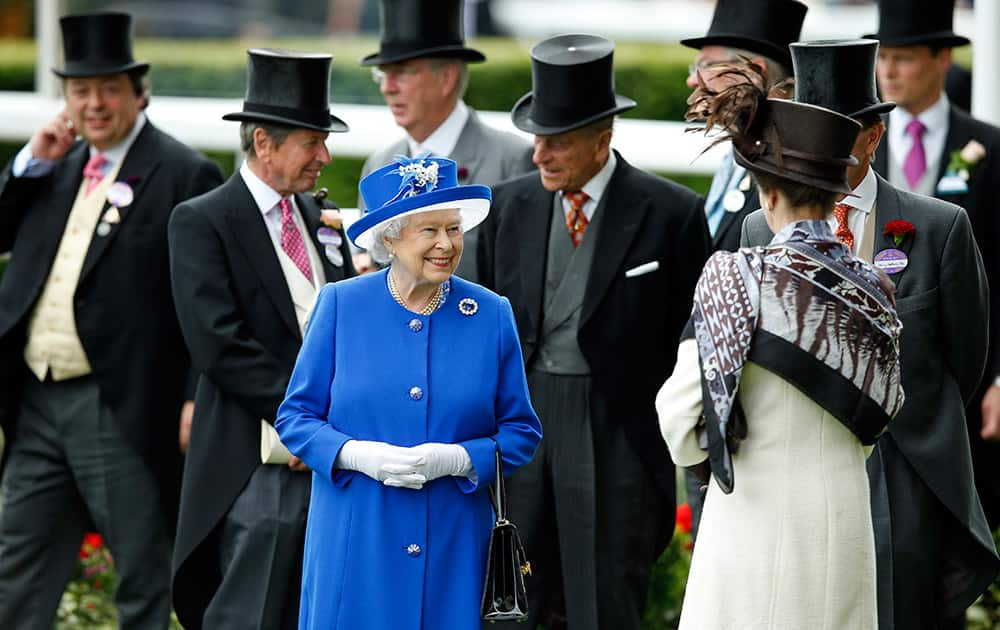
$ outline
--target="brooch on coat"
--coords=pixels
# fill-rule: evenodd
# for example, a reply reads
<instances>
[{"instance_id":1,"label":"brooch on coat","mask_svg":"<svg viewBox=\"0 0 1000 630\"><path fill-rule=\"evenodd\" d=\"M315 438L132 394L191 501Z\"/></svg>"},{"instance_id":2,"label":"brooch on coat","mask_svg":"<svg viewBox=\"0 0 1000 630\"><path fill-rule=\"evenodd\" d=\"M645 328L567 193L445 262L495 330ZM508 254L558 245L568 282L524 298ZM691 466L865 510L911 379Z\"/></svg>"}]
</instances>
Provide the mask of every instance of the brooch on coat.
<instances>
[{"instance_id":1,"label":"brooch on coat","mask_svg":"<svg viewBox=\"0 0 1000 630\"><path fill-rule=\"evenodd\" d=\"M468 316L474 316L478 311L479 307L477 301L471 298L464 298L458 302L458 309L461 314Z\"/></svg>"}]
</instances>

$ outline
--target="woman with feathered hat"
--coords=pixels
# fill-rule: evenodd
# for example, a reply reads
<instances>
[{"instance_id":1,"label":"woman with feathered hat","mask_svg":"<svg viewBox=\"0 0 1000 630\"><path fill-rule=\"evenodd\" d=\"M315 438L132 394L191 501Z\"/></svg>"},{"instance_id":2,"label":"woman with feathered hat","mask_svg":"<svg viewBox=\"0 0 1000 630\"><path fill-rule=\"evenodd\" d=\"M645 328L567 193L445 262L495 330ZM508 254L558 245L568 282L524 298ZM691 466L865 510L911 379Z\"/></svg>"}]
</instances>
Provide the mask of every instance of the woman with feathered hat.
<instances>
[{"instance_id":1,"label":"woman with feathered hat","mask_svg":"<svg viewBox=\"0 0 1000 630\"><path fill-rule=\"evenodd\" d=\"M733 144L735 159L755 177L766 220L776 236L766 247L715 253L707 263L695 291L692 315L680 345L676 367L656 398L661 431L676 464L710 471L711 476L682 610L681 629L763 628L872 629L877 628L874 541L865 460L872 444L903 403L897 347L901 330L889 279L838 241L825 220L839 195L851 193L845 174L860 125L848 117L816 106L767 98L762 79L748 66L728 69L749 79L717 92L705 86L694 94L689 116L706 121L706 131L721 127Z\"/></svg>"},{"instance_id":2,"label":"woman with feathered hat","mask_svg":"<svg viewBox=\"0 0 1000 630\"><path fill-rule=\"evenodd\" d=\"M506 475L530 460L541 438L541 426L530 402L512 309L506 299L453 275L463 251L463 232L483 221L489 210L492 192L485 186L458 186L456 163L442 157L398 158L396 162L371 173L359 185L368 212L347 230L352 241L389 267L381 272L326 286L320 294L276 424L282 442L314 471L304 562L300 620L302 629L477 629L492 514L487 488L495 476L495 451L500 450Z\"/></svg>"}]
</instances>

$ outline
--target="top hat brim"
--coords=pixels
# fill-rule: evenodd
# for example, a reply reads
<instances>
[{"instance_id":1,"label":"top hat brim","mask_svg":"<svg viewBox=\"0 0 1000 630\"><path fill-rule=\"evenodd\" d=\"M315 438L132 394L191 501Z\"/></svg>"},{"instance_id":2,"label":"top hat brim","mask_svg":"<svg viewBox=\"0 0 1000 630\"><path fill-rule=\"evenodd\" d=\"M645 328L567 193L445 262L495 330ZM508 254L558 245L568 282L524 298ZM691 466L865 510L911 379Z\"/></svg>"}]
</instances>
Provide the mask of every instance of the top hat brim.
<instances>
[{"instance_id":1,"label":"top hat brim","mask_svg":"<svg viewBox=\"0 0 1000 630\"><path fill-rule=\"evenodd\" d=\"M424 57L441 57L456 58L471 63L483 62L487 59L480 51L460 45L446 45L395 52L387 51L381 51L368 55L360 60L360 66L374 66L384 64L396 63L412 59Z\"/></svg>"},{"instance_id":2,"label":"top hat brim","mask_svg":"<svg viewBox=\"0 0 1000 630\"><path fill-rule=\"evenodd\" d=\"M969 45L972 41L951 31L940 31L936 32L907 35L881 35L877 33L865 35L864 38L878 40L881 46L917 46L921 45L936 46L947 48L954 48Z\"/></svg>"},{"instance_id":3,"label":"top hat brim","mask_svg":"<svg viewBox=\"0 0 1000 630\"><path fill-rule=\"evenodd\" d=\"M846 115L851 118L857 119L870 114L885 114L896 108L896 102L881 102L863 108L854 112L845 114Z\"/></svg>"},{"instance_id":4,"label":"top hat brim","mask_svg":"<svg viewBox=\"0 0 1000 630\"><path fill-rule=\"evenodd\" d=\"M63 68L51 68L52 72L61 78L78 78L106 76L124 73L138 72L144 74L149 70L149 63L142 61L133 61L123 64L113 64L109 65L90 62L72 62L65 64Z\"/></svg>"},{"instance_id":5,"label":"top hat brim","mask_svg":"<svg viewBox=\"0 0 1000 630\"><path fill-rule=\"evenodd\" d=\"M846 180L846 172L842 178L835 179L822 177L785 168L781 168L766 158L761 158L755 161L751 161L744 157L734 145L733 155L736 162L750 171L763 171L781 178L789 180L822 190L857 197Z\"/></svg>"},{"instance_id":6,"label":"top hat brim","mask_svg":"<svg viewBox=\"0 0 1000 630\"><path fill-rule=\"evenodd\" d=\"M349 131L349 125L330 113L328 125L317 124L313 122L284 116L246 111L230 113L222 116L223 120L229 121L252 122L269 122L294 127L326 132L341 133Z\"/></svg>"},{"instance_id":7,"label":"top hat brim","mask_svg":"<svg viewBox=\"0 0 1000 630\"><path fill-rule=\"evenodd\" d=\"M560 125L549 125L541 124L531 118L531 112L534 94L530 92L520 98L512 110L511 115L513 124L522 131L541 136L556 135L584 127L599 120L609 117L636 107L637 103L630 98L615 94L616 105L609 109Z\"/></svg>"},{"instance_id":8,"label":"top hat brim","mask_svg":"<svg viewBox=\"0 0 1000 630\"><path fill-rule=\"evenodd\" d=\"M680 42L684 46L695 49L700 49L706 46L721 46L745 50L771 58L784 64L791 70L792 63L790 51L786 48L782 48L768 41L747 37L741 34L718 33L710 36L685 39Z\"/></svg>"},{"instance_id":9,"label":"top hat brim","mask_svg":"<svg viewBox=\"0 0 1000 630\"><path fill-rule=\"evenodd\" d=\"M463 232L467 232L482 223L488 215L493 195L489 187L481 185L464 185L429 192L402 199L366 213L348 228L347 235L356 246L362 249L371 249L377 228L394 219L437 210L456 209L460 211Z\"/></svg>"}]
</instances>

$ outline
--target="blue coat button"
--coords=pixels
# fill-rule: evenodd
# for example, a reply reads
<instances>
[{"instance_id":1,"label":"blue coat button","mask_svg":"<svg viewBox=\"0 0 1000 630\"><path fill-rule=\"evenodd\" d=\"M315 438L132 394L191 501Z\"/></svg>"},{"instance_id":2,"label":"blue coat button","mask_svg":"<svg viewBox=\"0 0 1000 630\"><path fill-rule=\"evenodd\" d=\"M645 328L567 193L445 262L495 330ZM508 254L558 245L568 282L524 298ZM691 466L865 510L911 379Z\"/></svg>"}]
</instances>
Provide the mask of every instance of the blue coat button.
<instances>
[{"instance_id":1,"label":"blue coat button","mask_svg":"<svg viewBox=\"0 0 1000 630\"><path fill-rule=\"evenodd\" d=\"M423 327L421 320L414 318L409 321L408 326L411 331L415 333L419 333Z\"/></svg>"},{"instance_id":2,"label":"blue coat button","mask_svg":"<svg viewBox=\"0 0 1000 630\"><path fill-rule=\"evenodd\" d=\"M423 392L420 387L414 386L409 391L409 395L412 400L417 401L421 400L423 397Z\"/></svg>"},{"instance_id":3,"label":"blue coat button","mask_svg":"<svg viewBox=\"0 0 1000 630\"><path fill-rule=\"evenodd\" d=\"M418 557L422 551L420 546L416 544L411 544L406 548L406 552L412 557Z\"/></svg>"}]
</instances>

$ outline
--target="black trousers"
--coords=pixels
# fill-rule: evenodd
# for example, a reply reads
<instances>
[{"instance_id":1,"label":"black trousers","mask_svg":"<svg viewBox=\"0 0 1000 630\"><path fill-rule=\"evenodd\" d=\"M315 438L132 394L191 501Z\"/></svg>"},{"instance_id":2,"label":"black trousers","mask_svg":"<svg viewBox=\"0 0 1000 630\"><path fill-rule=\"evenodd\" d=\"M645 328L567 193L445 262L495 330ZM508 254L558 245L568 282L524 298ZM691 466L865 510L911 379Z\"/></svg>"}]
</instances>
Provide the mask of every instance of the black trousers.
<instances>
[{"instance_id":1,"label":"black trousers","mask_svg":"<svg viewBox=\"0 0 1000 630\"><path fill-rule=\"evenodd\" d=\"M652 477L648 475L620 427L604 420L604 413L592 413L590 378L586 376L564 376L533 372L527 377L533 403L543 425L544 438L533 460L512 476L507 487L511 518L519 528L534 575L527 579L530 614L527 629L564 617L570 630L606 629L625 630L641 628L651 569L654 563L663 502ZM497 624L501 627L525 629L525 624Z\"/></svg>"},{"instance_id":2,"label":"black trousers","mask_svg":"<svg viewBox=\"0 0 1000 630\"><path fill-rule=\"evenodd\" d=\"M219 560L222 582L210 601L203 617L203 627L207 630L292 630L298 627L298 617L306 521L311 487L311 473L290 471L286 465L259 465L220 525L219 536Z\"/></svg>"},{"instance_id":3,"label":"black trousers","mask_svg":"<svg viewBox=\"0 0 1000 630\"><path fill-rule=\"evenodd\" d=\"M170 618L170 542L161 508L157 483L142 459L124 439L109 409L101 403L99 390L92 376L57 382L40 382L29 372L25 384L17 428L3 478L3 506L0 515L0 628L51 629L59 600L74 571L83 535L91 521L103 536L113 556L119 580L114 599L121 629L167 629Z\"/></svg>"}]
</instances>

